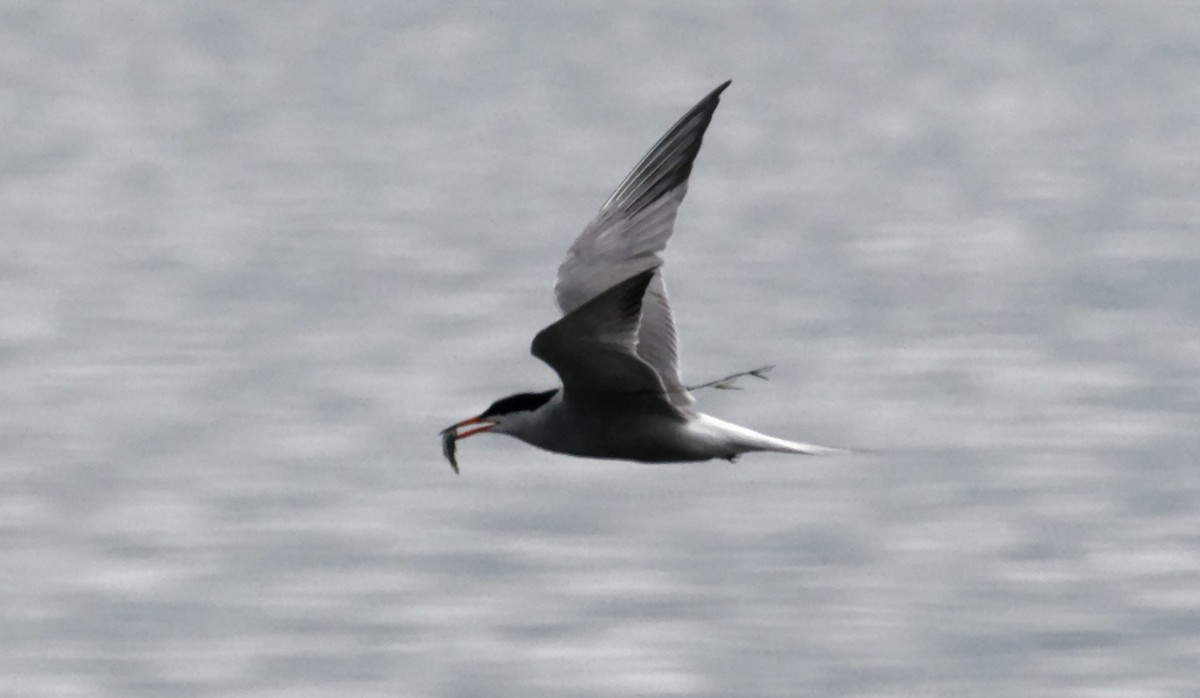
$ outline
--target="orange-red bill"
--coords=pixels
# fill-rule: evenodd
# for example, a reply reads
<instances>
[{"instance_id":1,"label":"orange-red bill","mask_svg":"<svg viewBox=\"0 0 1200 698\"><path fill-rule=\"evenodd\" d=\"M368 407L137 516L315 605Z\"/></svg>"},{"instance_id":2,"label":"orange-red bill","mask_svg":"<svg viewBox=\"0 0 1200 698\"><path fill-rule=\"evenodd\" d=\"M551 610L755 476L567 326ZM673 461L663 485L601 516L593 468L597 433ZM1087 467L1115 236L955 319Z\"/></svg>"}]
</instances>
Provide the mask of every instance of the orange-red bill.
<instances>
[{"instance_id":1,"label":"orange-red bill","mask_svg":"<svg viewBox=\"0 0 1200 698\"><path fill-rule=\"evenodd\" d=\"M451 465L455 473L459 474L459 468L456 460L455 449L456 440L487 431L495 426L494 422L488 421L481 416L477 416L452 425L441 432L443 453ZM479 425L460 433L458 429L473 425Z\"/></svg>"},{"instance_id":2,"label":"orange-red bill","mask_svg":"<svg viewBox=\"0 0 1200 698\"><path fill-rule=\"evenodd\" d=\"M475 434L486 432L495 426L495 423L488 420L480 416L476 416L457 423L443 430L442 434L453 433L455 439L462 439ZM461 432L457 430L474 425L478 425L471 429Z\"/></svg>"}]
</instances>

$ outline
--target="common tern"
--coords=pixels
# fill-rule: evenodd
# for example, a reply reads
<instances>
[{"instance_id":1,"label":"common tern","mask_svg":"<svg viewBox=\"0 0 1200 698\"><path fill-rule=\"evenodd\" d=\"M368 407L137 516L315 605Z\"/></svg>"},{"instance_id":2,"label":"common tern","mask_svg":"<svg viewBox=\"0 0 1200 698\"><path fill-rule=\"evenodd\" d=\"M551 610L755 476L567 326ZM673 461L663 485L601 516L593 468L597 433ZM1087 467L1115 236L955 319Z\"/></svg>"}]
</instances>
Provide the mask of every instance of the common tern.
<instances>
[{"instance_id":1,"label":"common tern","mask_svg":"<svg viewBox=\"0 0 1200 698\"><path fill-rule=\"evenodd\" d=\"M661 255L673 231L677 210L685 195L694 162L721 95L731 82L726 80L695 105L641 159L572 244L558 270L555 299L564 316L535 335L531 352L557 373L563 387L539 392L513 394L494 402L481 413L442 430L444 451L457 473L456 441L480 433L507 434L544 450L577 456L650 462L676 462L735 459L745 452L767 451L824 456L842 450L772 437L691 409L693 398L681 377L675 327L663 278Z\"/></svg>"}]
</instances>

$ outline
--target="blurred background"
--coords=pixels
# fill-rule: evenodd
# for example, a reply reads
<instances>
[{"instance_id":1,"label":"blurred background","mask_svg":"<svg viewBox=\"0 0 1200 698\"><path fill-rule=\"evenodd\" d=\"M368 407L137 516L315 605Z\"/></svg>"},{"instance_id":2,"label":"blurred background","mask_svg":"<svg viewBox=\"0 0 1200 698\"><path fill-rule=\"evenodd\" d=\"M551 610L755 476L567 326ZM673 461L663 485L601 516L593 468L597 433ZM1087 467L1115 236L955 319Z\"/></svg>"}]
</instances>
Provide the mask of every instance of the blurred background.
<instances>
[{"instance_id":1,"label":"blurred background","mask_svg":"<svg viewBox=\"0 0 1200 698\"><path fill-rule=\"evenodd\" d=\"M878 2L133 2L6 2L0 12L0 396L0 694L7 696L1194 696L1200 693L1200 240L1200 13L1192 3ZM779 436L881 452L823 460L751 455L736 463L651 466L556 457L499 436L463 441L457 478L440 455L437 431L510 392L553 387L555 375L527 354L532 334L557 317L550 290L562 253L623 176L674 120L723 79L732 78L699 157L666 265L691 382L774 362L772 381L700 396L700 409Z\"/></svg>"}]
</instances>

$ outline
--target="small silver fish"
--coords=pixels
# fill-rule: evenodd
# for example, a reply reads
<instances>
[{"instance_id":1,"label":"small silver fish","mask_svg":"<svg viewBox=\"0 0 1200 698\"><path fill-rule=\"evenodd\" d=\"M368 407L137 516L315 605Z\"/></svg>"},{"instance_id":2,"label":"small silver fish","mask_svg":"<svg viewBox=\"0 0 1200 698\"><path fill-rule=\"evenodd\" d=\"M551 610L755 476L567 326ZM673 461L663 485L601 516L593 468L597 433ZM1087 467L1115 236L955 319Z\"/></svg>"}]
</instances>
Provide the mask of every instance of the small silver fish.
<instances>
[{"instance_id":1,"label":"small silver fish","mask_svg":"<svg viewBox=\"0 0 1200 698\"><path fill-rule=\"evenodd\" d=\"M455 458L457 434L454 427L441 431L442 441L442 448L444 456L446 457L455 473L459 475L459 467Z\"/></svg>"}]
</instances>

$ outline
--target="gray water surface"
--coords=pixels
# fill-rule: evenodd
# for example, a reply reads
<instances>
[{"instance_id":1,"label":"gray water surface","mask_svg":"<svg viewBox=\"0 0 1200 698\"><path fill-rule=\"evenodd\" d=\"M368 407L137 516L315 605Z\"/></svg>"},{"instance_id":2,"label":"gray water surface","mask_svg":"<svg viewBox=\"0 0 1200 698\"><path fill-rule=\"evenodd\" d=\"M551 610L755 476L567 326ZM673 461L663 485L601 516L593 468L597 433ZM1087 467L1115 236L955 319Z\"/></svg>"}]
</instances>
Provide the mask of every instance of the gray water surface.
<instances>
[{"instance_id":1,"label":"gray water surface","mask_svg":"<svg viewBox=\"0 0 1200 698\"><path fill-rule=\"evenodd\" d=\"M1200 241L1200 13L1189 3L384 3L10 2L0 12L0 235L0 694L11 696L914 696L1179 697L1200 695ZM723 79L734 79L709 132L669 251L667 271L691 382L774 362L772 381L700 396L704 411L780 436L880 452L825 460L752 455L732 464L648 466L557 457L498 436L462 442L458 478L441 458L436 431L508 393L554 386L554 374L527 354L532 334L553 320L552 276L568 244L637 159L678 116Z\"/></svg>"}]
</instances>

